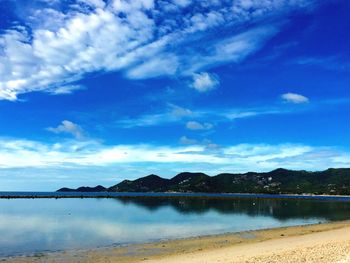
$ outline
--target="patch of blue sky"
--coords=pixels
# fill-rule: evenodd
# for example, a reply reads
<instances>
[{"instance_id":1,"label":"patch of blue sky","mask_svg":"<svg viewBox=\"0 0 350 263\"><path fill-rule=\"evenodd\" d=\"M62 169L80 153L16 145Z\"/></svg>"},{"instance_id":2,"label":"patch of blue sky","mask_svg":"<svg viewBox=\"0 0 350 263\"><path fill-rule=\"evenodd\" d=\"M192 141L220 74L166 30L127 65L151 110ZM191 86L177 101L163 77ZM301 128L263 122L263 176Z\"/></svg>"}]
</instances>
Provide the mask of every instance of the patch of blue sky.
<instances>
[{"instance_id":1,"label":"patch of blue sky","mask_svg":"<svg viewBox=\"0 0 350 263\"><path fill-rule=\"evenodd\" d=\"M46 186L51 189L59 185L76 186L84 182L106 182L115 175L116 180L154 173L169 176L181 171L203 171L211 174L252 170L263 171L280 167L315 170L330 167L345 167L350 165L350 125L347 119L350 112L349 71L350 37L347 33L350 26L350 3L344 0L334 1L195 1L112 0L66 1L15 1L0 1L0 157L1 183L9 188L17 184L39 190ZM44 175L35 180L27 178L39 173ZM250 152L248 156L239 154L242 150Z\"/></svg>"}]
</instances>

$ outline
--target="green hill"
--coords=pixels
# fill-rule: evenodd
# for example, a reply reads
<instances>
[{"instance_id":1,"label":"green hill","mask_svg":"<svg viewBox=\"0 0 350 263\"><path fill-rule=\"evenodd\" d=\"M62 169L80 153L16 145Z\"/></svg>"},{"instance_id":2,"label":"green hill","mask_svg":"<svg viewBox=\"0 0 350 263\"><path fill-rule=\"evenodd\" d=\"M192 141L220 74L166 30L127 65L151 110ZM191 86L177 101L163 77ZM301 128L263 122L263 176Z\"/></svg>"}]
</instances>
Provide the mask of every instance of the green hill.
<instances>
[{"instance_id":1,"label":"green hill","mask_svg":"<svg viewBox=\"0 0 350 263\"><path fill-rule=\"evenodd\" d=\"M109 188L97 187L99 188L85 188L90 191L93 189L98 191L121 192L192 192L215 193L255 193L284 194L311 194L350 195L350 168L330 169L318 172L299 171L289 170L281 168L265 173L258 173L252 172L237 174L225 173L214 176L209 176L203 173L195 173L183 172L170 179L165 179L155 175L151 175L134 180L125 180ZM84 191L84 188L73 189L63 188L57 191Z\"/></svg>"}]
</instances>

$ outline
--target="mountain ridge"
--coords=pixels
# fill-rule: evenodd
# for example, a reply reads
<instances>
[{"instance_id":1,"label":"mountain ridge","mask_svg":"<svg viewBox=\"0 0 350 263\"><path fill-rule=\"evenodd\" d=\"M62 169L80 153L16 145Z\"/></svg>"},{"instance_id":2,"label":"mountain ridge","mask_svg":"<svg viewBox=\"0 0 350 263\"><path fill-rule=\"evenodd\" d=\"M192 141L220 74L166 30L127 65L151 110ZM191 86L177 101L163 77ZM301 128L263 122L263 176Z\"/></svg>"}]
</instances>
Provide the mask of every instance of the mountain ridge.
<instances>
[{"instance_id":1,"label":"mountain ridge","mask_svg":"<svg viewBox=\"0 0 350 263\"><path fill-rule=\"evenodd\" d=\"M169 179L158 176L153 174L133 180L126 180L107 188L102 186L90 187L80 187L76 189L64 188L57 190L59 192L152 192L192 192L215 193L257 193L280 194L311 194L350 195L350 168L330 168L326 170L313 172L302 170L291 170L279 168L269 172L257 173L259 172L236 173L222 173L214 176L210 176L204 173L182 172Z\"/></svg>"}]
</instances>

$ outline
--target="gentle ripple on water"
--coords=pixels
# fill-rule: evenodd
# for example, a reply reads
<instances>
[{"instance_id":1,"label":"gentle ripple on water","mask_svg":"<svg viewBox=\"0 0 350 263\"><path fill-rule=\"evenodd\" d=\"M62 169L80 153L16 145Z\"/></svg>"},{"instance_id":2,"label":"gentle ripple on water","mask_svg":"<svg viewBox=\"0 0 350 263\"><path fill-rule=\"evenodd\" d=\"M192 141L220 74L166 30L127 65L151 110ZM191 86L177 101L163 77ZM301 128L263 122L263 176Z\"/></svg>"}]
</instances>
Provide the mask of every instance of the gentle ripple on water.
<instances>
[{"instance_id":1,"label":"gentle ripple on water","mask_svg":"<svg viewBox=\"0 0 350 263\"><path fill-rule=\"evenodd\" d=\"M242 198L207 198L198 196L178 196L174 197L164 196L146 196L122 196L106 198L77 198L0 199L0 255L4 256L18 254L25 254L37 252L98 247L122 244L146 242L164 239L182 238L186 237L267 228L307 224L346 219L350 219L350 202L312 199L278 199L259 198L253 196ZM89 197L94 197L93 194L89 193Z\"/></svg>"}]
</instances>

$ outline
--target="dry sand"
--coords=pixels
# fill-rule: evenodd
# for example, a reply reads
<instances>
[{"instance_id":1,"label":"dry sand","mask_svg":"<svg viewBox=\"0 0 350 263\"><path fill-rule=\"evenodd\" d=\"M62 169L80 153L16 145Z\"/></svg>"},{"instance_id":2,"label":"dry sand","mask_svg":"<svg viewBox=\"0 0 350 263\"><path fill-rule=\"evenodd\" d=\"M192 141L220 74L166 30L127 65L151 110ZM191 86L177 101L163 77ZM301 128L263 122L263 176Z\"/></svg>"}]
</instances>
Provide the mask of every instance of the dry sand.
<instances>
[{"instance_id":1,"label":"dry sand","mask_svg":"<svg viewBox=\"0 0 350 263\"><path fill-rule=\"evenodd\" d=\"M1 259L5 262L87 262L91 263L104 262L143 262L190 263L219 262L224 263L228 262L237 263L235 262L254 263L267 262L272 263L276 262L291 263L303 262L322 263L341 263L350 262L350 220L336 223L291 227L266 230L242 232L241 233L202 237L168 241L117 248L108 248L89 250L69 251Z\"/></svg>"}]
</instances>

